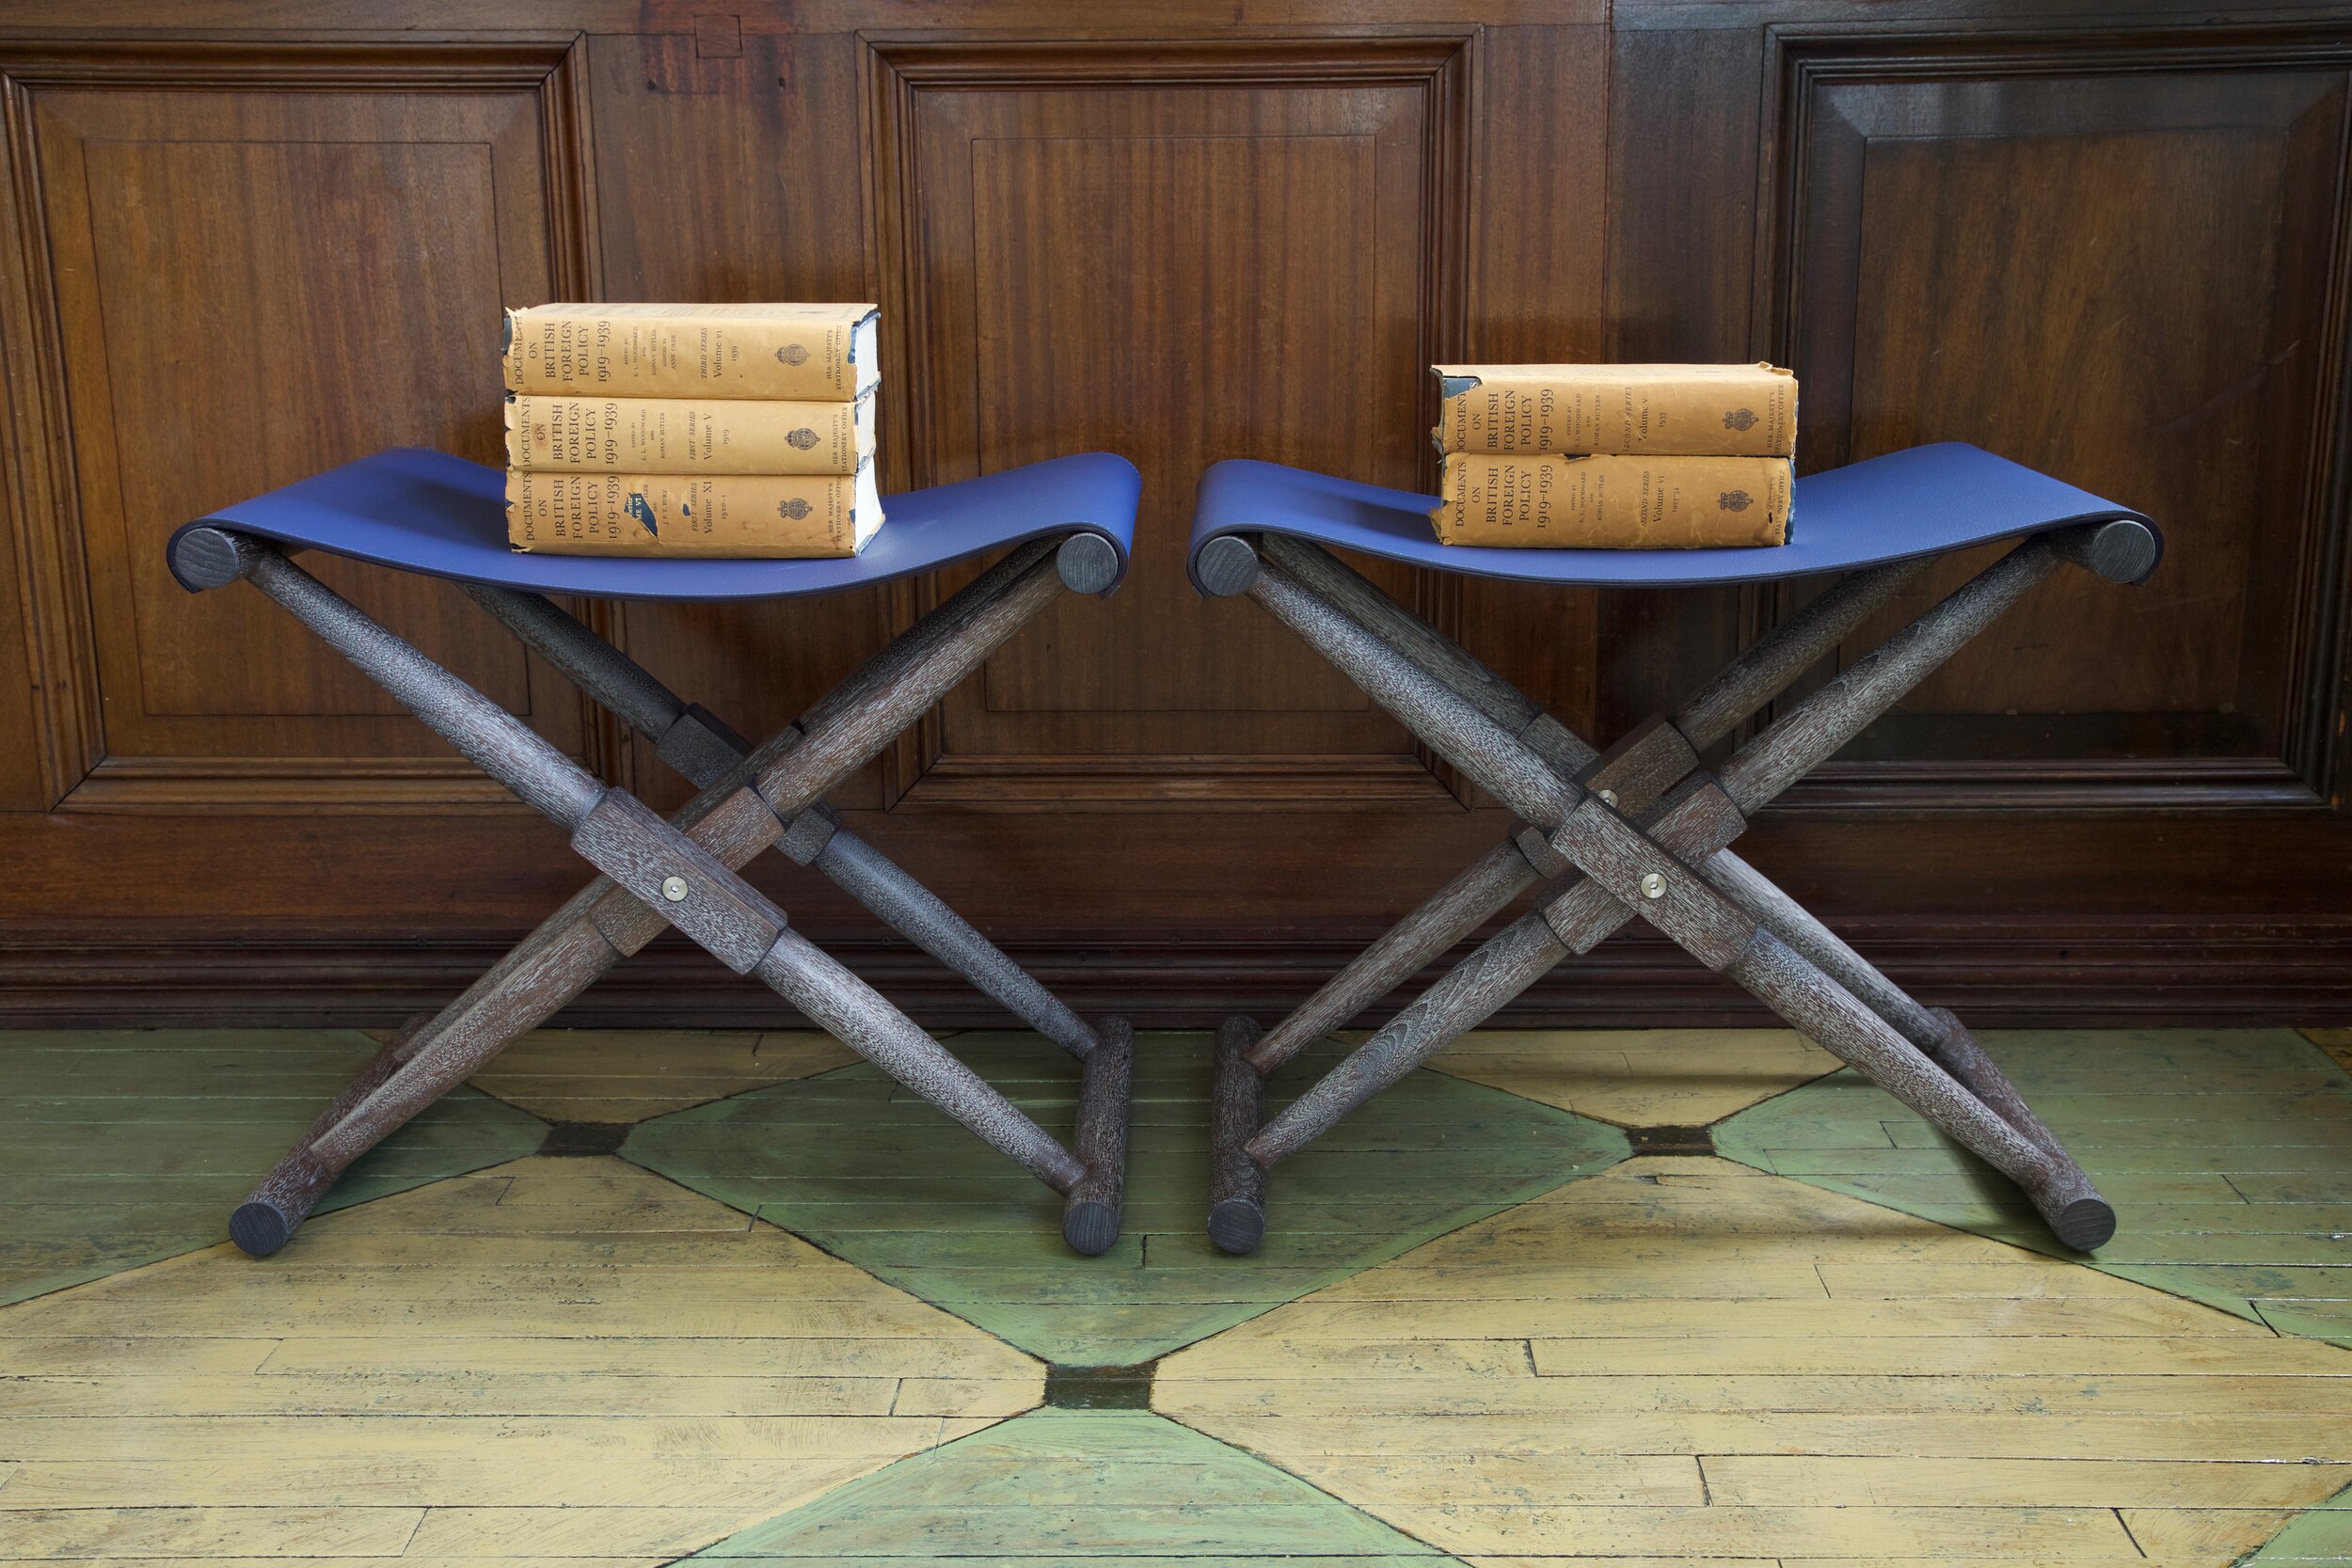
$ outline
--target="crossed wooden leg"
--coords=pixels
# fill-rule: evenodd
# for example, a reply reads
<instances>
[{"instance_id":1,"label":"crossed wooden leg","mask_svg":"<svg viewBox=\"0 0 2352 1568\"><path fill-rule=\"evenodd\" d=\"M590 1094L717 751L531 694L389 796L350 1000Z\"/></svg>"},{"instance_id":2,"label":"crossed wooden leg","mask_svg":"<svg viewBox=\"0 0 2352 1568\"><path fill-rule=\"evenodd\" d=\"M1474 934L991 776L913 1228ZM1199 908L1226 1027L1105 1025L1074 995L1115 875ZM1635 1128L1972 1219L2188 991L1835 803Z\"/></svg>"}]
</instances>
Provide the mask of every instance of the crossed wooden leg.
<instances>
[{"instance_id":1,"label":"crossed wooden leg","mask_svg":"<svg viewBox=\"0 0 2352 1568\"><path fill-rule=\"evenodd\" d=\"M2113 1211L1955 1018L1920 1006L1728 848L1754 812L1827 758L2066 560L2115 581L2137 581L2153 562L2154 539L2137 522L2091 524L2035 536L1859 661L1746 745L1715 775L1697 768L1698 753L1785 688L1919 569L1909 562L1851 576L1772 633L1677 713L1645 721L1606 754L1597 753L1448 639L1416 620L1317 546L1268 536L1262 558L1240 539L1215 541L1200 565L1202 579L1224 593L1248 593L1531 828L1483 857L1263 1038L1248 1020L1231 1021L1221 1035L1210 1230L1225 1251L1250 1251L1263 1235L1264 1172L1513 999L1569 954L1588 951L1637 914L2017 1181L2062 1242L2088 1250L2113 1234ZM1539 907L1499 932L1271 1121L1254 1131L1261 1089L1223 1065L1227 1057L1260 1079L1540 882Z\"/></svg>"},{"instance_id":2,"label":"crossed wooden leg","mask_svg":"<svg viewBox=\"0 0 2352 1568\"><path fill-rule=\"evenodd\" d=\"M1105 1251L1120 1233L1132 1033L1120 1019L1091 1029L905 873L840 828L820 799L901 732L1068 586L1100 592L1108 546L1090 533L1023 546L908 630L776 737L755 750L542 598L485 588L475 596L598 699L656 740L657 751L703 789L668 823L623 791L609 789L496 705L358 611L264 542L213 528L182 535L174 561L183 581L208 589L245 578L278 602L484 769L573 834L572 847L602 873L445 1009L401 1030L231 1217L231 1239L257 1257L279 1249L343 1168L672 925L739 974L756 974L803 1013L1063 1195L1065 1237L1081 1253ZM871 989L789 927L783 913L735 872L771 845L820 870L1081 1060L1077 1153L1066 1148Z\"/></svg>"}]
</instances>

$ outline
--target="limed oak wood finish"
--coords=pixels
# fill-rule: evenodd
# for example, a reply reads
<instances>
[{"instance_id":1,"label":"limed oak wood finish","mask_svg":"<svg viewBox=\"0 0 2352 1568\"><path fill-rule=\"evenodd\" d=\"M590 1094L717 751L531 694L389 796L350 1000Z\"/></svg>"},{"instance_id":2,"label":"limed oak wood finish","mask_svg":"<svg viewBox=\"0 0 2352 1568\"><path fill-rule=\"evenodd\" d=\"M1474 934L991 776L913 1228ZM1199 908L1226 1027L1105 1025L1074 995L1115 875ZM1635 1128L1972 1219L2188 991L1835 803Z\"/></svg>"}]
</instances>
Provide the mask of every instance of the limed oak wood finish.
<instances>
[{"instance_id":1,"label":"limed oak wood finish","mask_svg":"<svg viewBox=\"0 0 2352 1568\"><path fill-rule=\"evenodd\" d=\"M1119 1238L1132 1033L1122 1019L1089 1030L911 878L879 855L865 855L858 876L835 878L895 926L1083 1060L1077 1156L873 990L788 925L785 912L735 871L772 844L804 864L850 841L821 798L896 738L1068 587L1110 588L1122 565L1107 543L1072 551L1069 540L1035 539L1010 551L898 635L803 715L756 749L545 599L469 584L467 591L589 694L656 742L658 753L704 788L672 821L625 790L606 786L496 704L292 562L275 543L211 525L175 533L168 547L172 576L193 594L249 581L469 761L569 835L569 848L602 873L444 1008L404 1024L262 1180L230 1219L230 1239L255 1257L278 1251L348 1165L661 931L673 927L738 975L755 975L818 1026L1065 1197L1064 1238L1091 1257Z\"/></svg>"},{"instance_id":2,"label":"limed oak wood finish","mask_svg":"<svg viewBox=\"0 0 2352 1568\"><path fill-rule=\"evenodd\" d=\"M1952 1013L1921 1006L1727 847L1757 811L1818 768L2067 562L2110 583L2143 585L2162 559L2161 541L2143 520L2123 518L2049 531L2024 541L1779 717L1714 771L1696 768L1699 755L1782 690L1916 571L1883 567L1851 575L1774 628L1681 706L1644 721L1606 752L1596 752L1474 657L1319 547L1293 539L1260 560L1247 536L1222 539L1200 579L1208 596L1250 597L1404 725L1530 826L1397 925L1263 1040L1253 1020L1229 1017L1220 1035L1208 1234L1225 1251L1248 1253L1263 1236L1263 1175L1505 1005L1565 958L1588 952L1637 916L2016 1182L2062 1244L2093 1250L2114 1234L2115 1211ZM1261 1128L1259 1076L1276 1070L1293 1049L1391 984L1406 963L1432 957L1540 876L1540 907L1491 938Z\"/></svg>"},{"instance_id":3,"label":"limed oak wood finish","mask_svg":"<svg viewBox=\"0 0 2352 1568\"><path fill-rule=\"evenodd\" d=\"M42 895L0 911L0 1010L19 1021L395 1023L460 987L570 888L544 829L248 598L171 593L156 546L188 515L396 441L497 457L496 310L541 298L881 298L888 329L886 483L905 487L1088 445L1125 451L1147 477L1137 571L1119 609L1070 600L834 797L847 820L1091 1016L1115 1003L1155 1023L1284 1016L1364 942L1510 834L1502 811L1241 606L1203 614L1170 573L1194 472L1211 457L1263 456L1392 483L1426 483L1431 359L1777 358L1804 375L1808 467L1940 437L1969 439L2146 509L2174 528L2168 569L2130 604L2067 582L1888 714L1750 828L1741 853L1921 998L1984 1022L2352 1020L2352 828L2344 820L2345 86L2352 12L2334 3L2229 14L2166 0L2096 8L2038 0L1309 0L1299 5L982 0L948 14L907 0L412 0L394 22L364 0L0 0L0 344L7 367L0 558L0 867ZM1597 596L1380 580L1581 734L1622 735L1801 606L1809 588ZM754 734L772 731L953 582L793 609L580 608L593 628ZM666 810L684 800L645 740L571 695L442 588L326 563L327 580L601 777ZM1512 1020L1763 1022L1760 1009L1657 941L1622 941L1571 961L1513 1004ZM984 1022L993 1011L843 893L793 879L794 923L930 1024ZM703 956L665 942L576 1003L566 1021L775 1024L785 1010L762 986L702 986ZM1850 656L1958 579L1935 578L1857 631ZM2142 854L2141 808L2168 811L2164 856Z\"/></svg>"}]
</instances>

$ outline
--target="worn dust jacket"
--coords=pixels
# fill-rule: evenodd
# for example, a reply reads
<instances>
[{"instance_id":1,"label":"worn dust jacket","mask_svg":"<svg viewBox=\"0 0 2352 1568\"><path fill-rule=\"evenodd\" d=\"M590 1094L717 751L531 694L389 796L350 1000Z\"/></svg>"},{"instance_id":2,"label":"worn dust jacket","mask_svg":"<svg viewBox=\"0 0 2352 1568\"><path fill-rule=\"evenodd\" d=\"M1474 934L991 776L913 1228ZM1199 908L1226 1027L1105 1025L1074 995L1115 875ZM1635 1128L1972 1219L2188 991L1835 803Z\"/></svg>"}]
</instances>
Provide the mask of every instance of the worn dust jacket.
<instances>
[{"instance_id":1,"label":"worn dust jacket","mask_svg":"<svg viewBox=\"0 0 2352 1568\"><path fill-rule=\"evenodd\" d=\"M1486 455L1455 452L1444 458L1440 488L1443 504L1430 514L1440 543L1510 547L1671 548L1781 545L1787 540L1794 465L1786 457Z\"/></svg>"},{"instance_id":2,"label":"worn dust jacket","mask_svg":"<svg viewBox=\"0 0 2352 1568\"><path fill-rule=\"evenodd\" d=\"M506 312L505 388L515 393L675 398L773 399L846 402L868 392L879 383L878 309L870 304L551 304Z\"/></svg>"},{"instance_id":3,"label":"worn dust jacket","mask_svg":"<svg viewBox=\"0 0 2352 1568\"><path fill-rule=\"evenodd\" d=\"M606 474L509 470L506 483L510 545L520 551L578 555L795 558L848 557L858 553L883 521L871 462L850 476Z\"/></svg>"},{"instance_id":4,"label":"worn dust jacket","mask_svg":"<svg viewBox=\"0 0 2352 1568\"><path fill-rule=\"evenodd\" d=\"M1793 456L1799 388L1793 372L1762 363L1750 365L1627 364L1431 367L1440 382L1441 413L1433 436L1440 452L1509 453Z\"/></svg>"},{"instance_id":5,"label":"worn dust jacket","mask_svg":"<svg viewBox=\"0 0 2352 1568\"><path fill-rule=\"evenodd\" d=\"M874 453L874 395L847 402L569 397L509 393L505 407L507 460L510 467L548 471L734 474L851 474Z\"/></svg>"}]
</instances>

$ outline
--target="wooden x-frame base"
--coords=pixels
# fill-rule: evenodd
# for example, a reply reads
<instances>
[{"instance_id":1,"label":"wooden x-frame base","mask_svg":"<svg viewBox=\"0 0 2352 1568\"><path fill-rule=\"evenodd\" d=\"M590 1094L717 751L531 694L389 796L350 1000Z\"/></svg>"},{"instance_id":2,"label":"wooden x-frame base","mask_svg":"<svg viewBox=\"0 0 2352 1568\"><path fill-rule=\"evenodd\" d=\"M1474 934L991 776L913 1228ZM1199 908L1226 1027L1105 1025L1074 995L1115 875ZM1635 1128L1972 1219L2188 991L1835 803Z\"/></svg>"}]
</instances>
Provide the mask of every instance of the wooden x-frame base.
<instances>
[{"instance_id":1,"label":"wooden x-frame base","mask_svg":"<svg viewBox=\"0 0 2352 1568\"><path fill-rule=\"evenodd\" d=\"M1585 953L1638 915L2015 1181L2064 1244L2088 1251L2112 1237L2115 1212L1956 1017L1916 1002L1729 848L1755 812L1838 750L2063 562L2120 583L2140 581L2154 565L2159 545L2144 524L2123 519L2053 531L2030 538L1751 739L1717 770L1702 768L1699 754L1772 700L1924 568L1925 561L1894 563L1848 576L1771 633L1677 711L1648 720L1598 753L1450 639L1420 621L1321 546L1280 535L1216 538L1200 552L1196 573L1212 593L1251 596L1528 827L1489 852L1389 932L1270 1032L1238 1017L1220 1029L1214 1088L1210 1237L1226 1252L1251 1252L1263 1236L1266 1172L1508 1003L1569 955ZM1286 1062L1470 934L1540 882L1535 907L1492 937L1267 1123L1261 1124L1263 1081Z\"/></svg>"},{"instance_id":2,"label":"wooden x-frame base","mask_svg":"<svg viewBox=\"0 0 2352 1568\"><path fill-rule=\"evenodd\" d=\"M1133 1037L1122 1019L1089 1026L911 877L844 829L821 799L897 736L1065 589L1102 593L1120 572L1111 544L1089 531L1024 545L915 624L775 738L755 749L541 596L477 585L467 590L511 630L655 745L701 792L669 822L624 791L609 788L497 705L360 612L262 539L211 527L181 534L173 559L180 579L199 589L251 580L476 764L572 834L571 846L601 874L439 1014L412 1020L385 1046L233 1214L231 1239L256 1257L278 1251L349 1164L664 929L674 926L737 973L756 975L807 1017L1064 1196L1064 1237L1082 1254L1104 1252L1120 1234ZM785 913L736 872L771 845L822 874L1080 1061L1075 1151L1061 1144L869 987L787 926Z\"/></svg>"}]
</instances>

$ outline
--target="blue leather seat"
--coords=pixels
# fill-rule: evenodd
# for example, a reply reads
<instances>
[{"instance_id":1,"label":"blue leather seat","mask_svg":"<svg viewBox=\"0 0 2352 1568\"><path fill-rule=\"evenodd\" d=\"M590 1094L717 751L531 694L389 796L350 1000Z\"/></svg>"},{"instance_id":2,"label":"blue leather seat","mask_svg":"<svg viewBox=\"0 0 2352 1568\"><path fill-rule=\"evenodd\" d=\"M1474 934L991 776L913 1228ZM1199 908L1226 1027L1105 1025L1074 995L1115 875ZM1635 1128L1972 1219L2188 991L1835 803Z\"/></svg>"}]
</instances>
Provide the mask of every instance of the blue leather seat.
<instances>
[{"instance_id":1,"label":"blue leather seat","mask_svg":"<svg viewBox=\"0 0 2352 1568\"><path fill-rule=\"evenodd\" d=\"M1547 583L1648 587L1740 582L1838 572L2031 533L2072 523L2137 518L2160 540L2160 532L2145 515L1965 443L1918 447L1800 479L1794 487L1788 543L1780 546L1674 550L1523 549L1440 545L1428 519L1440 499L1260 461L1232 460L1214 465L1201 478L1187 560L1197 587L1200 551L1216 536L1259 532L1284 534L1442 571Z\"/></svg>"},{"instance_id":2,"label":"blue leather seat","mask_svg":"<svg viewBox=\"0 0 2352 1568\"><path fill-rule=\"evenodd\" d=\"M1133 465L1112 453L1086 453L1058 458L964 482L883 498L886 524L858 557L808 560L588 557L516 552L508 547L502 471L433 451L394 448L198 518L185 528L214 526L427 575L517 590L586 597L692 601L756 600L823 594L883 582L1035 538L1090 530L1112 544L1122 578L1130 557L1140 481Z\"/></svg>"}]
</instances>

